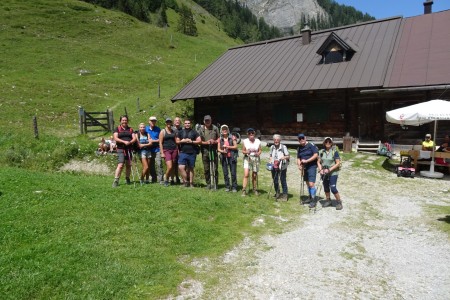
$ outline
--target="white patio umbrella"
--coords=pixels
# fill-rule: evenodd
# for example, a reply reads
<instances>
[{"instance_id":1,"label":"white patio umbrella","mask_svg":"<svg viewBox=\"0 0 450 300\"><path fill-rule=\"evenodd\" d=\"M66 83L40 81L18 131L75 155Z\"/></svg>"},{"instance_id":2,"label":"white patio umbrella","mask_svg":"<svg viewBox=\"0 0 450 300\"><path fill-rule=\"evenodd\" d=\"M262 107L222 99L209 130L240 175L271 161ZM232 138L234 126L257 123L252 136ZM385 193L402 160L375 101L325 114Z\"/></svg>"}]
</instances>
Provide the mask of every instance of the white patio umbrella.
<instances>
[{"instance_id":1,"label":"white patio umbrella","mask_svg":"<svg viewBox=\"0 0 450 300\"><path fill-rule=\"evenodd\" d=\"M388 122L403 125L419 126L434 121L434 132L433 137L436 141L436 136L437 120L450 120L450 101L437 99L393 110L386 113L386 118ZM422 176L437 178L442 178L444 174L434 171L434 147L432 153L432 158L430 166L430 171L420 171Z\"/></svg>"}]
</instances>

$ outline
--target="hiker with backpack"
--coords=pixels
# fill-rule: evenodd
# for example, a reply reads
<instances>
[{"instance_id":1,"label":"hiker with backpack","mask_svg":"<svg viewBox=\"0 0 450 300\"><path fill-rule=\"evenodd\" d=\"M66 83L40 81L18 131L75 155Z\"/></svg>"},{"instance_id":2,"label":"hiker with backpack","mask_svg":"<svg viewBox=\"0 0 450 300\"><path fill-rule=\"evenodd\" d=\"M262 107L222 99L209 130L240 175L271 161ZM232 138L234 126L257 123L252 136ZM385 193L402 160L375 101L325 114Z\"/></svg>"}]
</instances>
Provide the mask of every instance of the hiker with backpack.
<instances>
[{"instance_id":1,"label":"hiker with backpack","mask_svg":"<svg viewBox=\"0 0 450 300\"><path fill-rule=\"evenodd\" d=\"M145 123L139 123L139 130L136 134L137 140L137 146L138 154L141 160L142 166L142 171L140 179L140 184L149 183L149 173L148 173L150 157L150 147L152 144L151 139L145 129Z\"/></svg>"},{"instance_id":2,"label":"hiker with backpack","mask_svg":"<svg viewBox=\"0 0 450 300\"><path fill-rule=\"evenodd\" d=\"M326 137L323 142L324 149L319 150L319 158L317 161L317 165L320 176L321 176L326 197L325 202L321 205L326 208L332 204L330 196L330 190L334 196L336 200L336 210L342 210L343 208L342 202L338 191L336 187L341 161L338 148L334 145L331 137Z\"/></svg>"},{"instance_id":3,"label":"hiker with backpack","mask_svg":"<svg viewBox=\"0 0 450 300\"><path fill-rule=\"evenodd\" d=\"M136 136L132 128L128 126L128 116L120 116L120 125L114 130L113 137L116 142L117 146L118 161L118 165L115 172L115 177L113 182L112 187L116 187L119 185L119 181L123 167L125 164L126 172L126 183L131 184L130 176L131 172L132 154L133 150L133 146L136 141Z\"/></svg>"},{"instance_id":4,"label":"hiker with backpack","mask_svg":"<svg viewBox=\"0 0 450 300\"><path fill-rule=\"evenodd\" d=\"M281 136L278 134L273 135L273 140L274 144L270 147L269 154L269 162L273 165L271 172L275 193L274 196L276 200L283 201L288 201L288 188L286 179L287 175L287 169L289 162L290 156L286 146L281 143ZM280 193L279 184L279 180L282 188L282 194Z\"/></svg>"},{"instance_id":5,"label":"hiker with backpack","mask_svg":"<svg viewBox=\"0 0 450 300\"><path fill-rule=\"evenodd\" d=\"M202 159L204 170L204 175L206 183L206 189L217 190L218 174L218 165L217 146L218 140L220 136L219 130L216 126L212 124L212 120L210 115L206 115L204 118L204 125L201 125L199 132L201 140L201 149Z\"/></svg>"},{"instance_id":6,"label":"hiker with backpack","mask_svg":"<svg viewBox=\"0 0 450 300\"><path fill-rule=\"evenodd\" d=\"M148 133L152 143L149 152L150 152L149 169L149 173L151 177L152 183L159 182L164 185L163 176L163 171L164 173L162 162L160 149L159 144L159 135L161 130L157 125L157 119L154 115L149 118L149 124L146 128L147 133Z\"/></svg>"},{"instance_id":7,"label":"hiker with backpack","mask_svg":"<svg viewBox=\"0 0 450 300\"><path fill-rule=\"evenodd\" d=\"M244 155L244 172L243 185L242 196L247 196L247 191L246 189L247 185L250 171L252 171L252 182L253 192L258 197L259 193L257 189L258 179L258 175L260 164L260 156L262 151L261 147L261 143L259 139L255 137L255 131L252 127L247 129L248 138L243 140L242 152Z\"/></svg>"},{"instance_id":8,"label":"hiker with backpack","mask_svg":"<svg viewBox=\"0 0 450 300\"><path fill-rule=\"evenodd\" d=\"M159 138L160 149L161 153L161 157L165 160L166 166L166 171L164 175L164 185L167 186L169 185L169 178L171 178L171 182L174 183L174 176L175 172L174 171L175 163L178 159L178 150L176 142L176 133L172 126L172 121L170 118L166 118L165 122L166 126L160 133Z\"/></svg>"},{"instance_id":9,"label":"hiker with backpack","mask_svg":"<svg viewBox=\"0 0 450 300\"><path fill-rule=\"evenodd\" d=\"M297 150L297 165L301 173L303 178L301 180L307 183L309 194L309 198L301 202L305 203L305 204L309 203L309 208L315 208L317 199L316 198L316 189L315 185L317 172L317 167L318 149L313 143L306 141L306 137L302 132L298 136L299 146Z\"/></svg>"},{"instance_id":10,"label":"hiker with backpack","mask_svg":"<svg viewBox=\"0 0 450 300\"><path fill-rule=\"evenodd\" d=\"M196 159L199 149L199 144L201 143L201 139L197 131L193 130L191 127L191 121L188 119L184 119L184 128L176 133L176 142L180 149L178 160L179 170L181 174L184 181L184 186L194 188L193 178L194 180L194 171Z\"/></svg>"},{"instance_id":11,"label":"hiker with backpack","mask_svg":"<svg viewBox=\"0 0 450 300\"><path fill-rule=\"evenodd\" d=\"M237 143L235 138L230 134L228 125L221 125L221 136L218 145L217 149L220 154L220 159L224 176L225 188L225 192L237 192L237 180L236 171L238 152ZM230 180L228 171L230 171L231 179L231 185Z\"/></svg>"}]
</instances>

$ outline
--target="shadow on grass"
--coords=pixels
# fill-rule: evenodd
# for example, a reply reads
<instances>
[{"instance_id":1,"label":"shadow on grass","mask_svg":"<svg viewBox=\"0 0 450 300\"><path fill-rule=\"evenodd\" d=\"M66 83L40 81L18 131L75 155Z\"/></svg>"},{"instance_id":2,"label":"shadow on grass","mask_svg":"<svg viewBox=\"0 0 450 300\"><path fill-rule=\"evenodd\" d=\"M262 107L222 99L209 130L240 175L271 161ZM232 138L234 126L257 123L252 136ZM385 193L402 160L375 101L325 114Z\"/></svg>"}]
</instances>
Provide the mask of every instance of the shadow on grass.
<instances>
[{"instance_id":1,"label":"shadow on grass","mask_svg":"<svg viewBox=\"0 0 450 300\"><path fill-rule=\"evenodd\" d=\"M450 224L450 215L446 215L446 216L442 218L438 218L437 220L439 221L446 222L448 224Z\"/></svg>"},{"instance_id":2,"label":"shadow on grass","mask_svg":"<svg viewBox=\"0 0 450 300\"><path fill-rule=\"evenodd\" d=\"M390 172L396 173L396 168L398 164L394 161L388 158L386 158L382 165L382 168Z\"/></svg>"}]
</instances>

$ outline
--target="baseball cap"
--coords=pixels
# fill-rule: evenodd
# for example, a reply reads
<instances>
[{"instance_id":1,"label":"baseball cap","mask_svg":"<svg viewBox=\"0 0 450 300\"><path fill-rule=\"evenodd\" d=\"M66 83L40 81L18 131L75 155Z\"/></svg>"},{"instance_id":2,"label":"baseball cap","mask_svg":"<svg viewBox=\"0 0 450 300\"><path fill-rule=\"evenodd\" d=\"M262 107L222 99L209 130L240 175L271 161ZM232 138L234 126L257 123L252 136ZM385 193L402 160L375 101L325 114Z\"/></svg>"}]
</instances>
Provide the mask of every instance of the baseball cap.
<instances>
[{"instance_id":1,"label":"baseball cap","mask_svg":"<svg viewBox=\"0 0 450 300\"><path fill-rule=\"evenodd\" d=\"M157 118L154 116L152 116L148 119L151 121L157 121Z\"/></svg>"},{"instance_id":2,"label":"baseball cap","mask_svg":"<svg viewBox=\"0 0 450 300\"><path fill-rule=\"evenodd\" d=\"M166 118L165 122L167 123L168 122L172 122L172 119L170 118Z\"/></svg>"},{"instance_id":3,"label":"baseball cap","mask_svg":"<svg viewBox=\"0 0 450 300\"><path fill-rule=\"evenodd\" d=\"M204 118L204 120L211 120L211 116L209 115L205 115Z\"/></svg>"},{"instance_id":4,"label":"baseball cap","mask_svg":"<svg viewBox=\"0 0 450 300\"><path fill-rule=\"evenodd\" d=\"M252 128L248 128L247 131L247 133L254 131L252 132L256 131Z\"/></svg>"},{"instance_id":5,"label":"baseball cap","mask_svg":"<svg viewBox=\"0 0 450 300\"><path fill-rule=\"evenodd\" d=\"M431 139L431 134L426 134L425 137L430 137Z\"/></svg>"},{"instance_id":6,"label":"baseball cap","mask_svg":"<svg viewBox=\"0 0 450 300\"><path fill-rule=\"evenodd\" d=\"M298 138L305 138L305 135L303 133L299 133L301 134L298 134Z\"/></svg>"}]
</instances>

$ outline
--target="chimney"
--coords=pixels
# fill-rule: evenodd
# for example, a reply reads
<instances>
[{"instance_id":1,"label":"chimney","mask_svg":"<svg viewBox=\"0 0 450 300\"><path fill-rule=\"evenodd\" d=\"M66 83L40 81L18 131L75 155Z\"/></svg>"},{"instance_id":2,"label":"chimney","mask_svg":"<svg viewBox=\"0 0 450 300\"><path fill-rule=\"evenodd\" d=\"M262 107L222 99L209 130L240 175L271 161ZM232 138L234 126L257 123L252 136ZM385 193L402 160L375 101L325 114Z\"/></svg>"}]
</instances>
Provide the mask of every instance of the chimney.
<instances>
[{"instance_id":1,"label":"chimney","mask_svg":"<svg viewBox=\"0 0 450 300\"><path fill-rule=\"evenodd\" d=\"M431 14L432 12L432 6L433 2L432 0L428 0L423 3L424 7L424 14Z\"/></svg>"},{"instance_id":2,"label":"chimney","mask_svg":"<svg viewBox=\"0 0 450 300\"><path fill-rule=\"evenodd\" d=\"M302 41L303 45L307 45L310 44L311 40L311 30L306 22L305 25L303 29L301 31L302 37Z\"/></svg>"}]
</instances>

